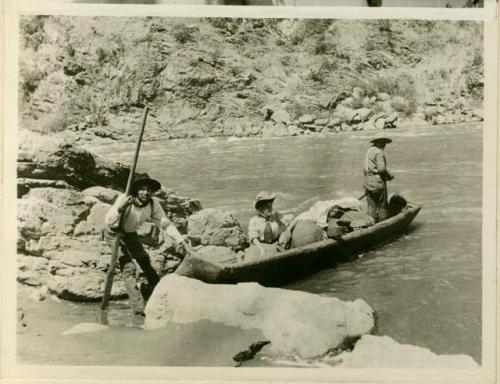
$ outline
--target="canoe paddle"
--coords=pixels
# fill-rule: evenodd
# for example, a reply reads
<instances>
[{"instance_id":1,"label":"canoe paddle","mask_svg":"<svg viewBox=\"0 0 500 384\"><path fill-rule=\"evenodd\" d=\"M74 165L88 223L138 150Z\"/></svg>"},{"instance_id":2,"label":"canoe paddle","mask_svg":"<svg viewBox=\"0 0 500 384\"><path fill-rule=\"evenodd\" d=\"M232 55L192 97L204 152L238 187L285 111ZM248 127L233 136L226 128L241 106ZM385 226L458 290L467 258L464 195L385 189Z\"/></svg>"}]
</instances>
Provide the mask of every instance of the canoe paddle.
<instances>
[{"instance_id":1,"label":"canoe paddle","mask_svg":"<svg viewBox=\"0 0 500 384\"><path fill-rule=\"evenodd\" d=\"M108 270L102 299L98 315L98 319L99 323L106 325L108 324L108 309L111 293L118 254L119 247L123 232L120 229L115 238L113 244L112 253ZM136 168L141 144L145 128L149 108L146 106L144 109L142 123L139 137L137 143L132 166L129 174L125 192L125 196L129 195ZM120 219L120 223L123 222L124 214Z\"/></svg>"}]
</instances>

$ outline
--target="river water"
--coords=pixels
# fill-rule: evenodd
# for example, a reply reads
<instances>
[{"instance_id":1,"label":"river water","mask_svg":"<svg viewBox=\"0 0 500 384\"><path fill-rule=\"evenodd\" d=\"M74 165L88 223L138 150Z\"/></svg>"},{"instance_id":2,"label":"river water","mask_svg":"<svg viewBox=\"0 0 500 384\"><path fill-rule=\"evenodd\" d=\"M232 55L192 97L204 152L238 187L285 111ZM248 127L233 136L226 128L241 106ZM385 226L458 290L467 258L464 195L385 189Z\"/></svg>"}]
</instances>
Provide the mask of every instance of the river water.
<instances>
[{"instance_id":1,"label":"river water","mask_svg":"<svg viewBox=\"0 0 500 384\"><path fill-rule=\"evenodd\" d=\"M481 363L481 315L482 129L478 123L388 131L394 141L386 150L390 170L395 176L389 187L389 193L398 192L411 201L422 203L424 207L406 234L394 242L362 255L355 261L325 270L289 285L285 288L311 292L346 300L363 299L376 310L378 317L378 334L390 336L400 343L408 343L428 348L439 354L468 354ZM200 198L204 208L218 208L233 212L245 228L252 213L252 203L257 191L268 190L277 193L275 208L284 211L304 210L317 200L362 195L362 163L372 132L352 132L323 137L296 137L261 139L240 139L232 138L168 141L143 144L137 171L148 173L181 195ZM118 144L92 149L99 155L128 164L135 144Z\"/></svg>"}]
</instances>

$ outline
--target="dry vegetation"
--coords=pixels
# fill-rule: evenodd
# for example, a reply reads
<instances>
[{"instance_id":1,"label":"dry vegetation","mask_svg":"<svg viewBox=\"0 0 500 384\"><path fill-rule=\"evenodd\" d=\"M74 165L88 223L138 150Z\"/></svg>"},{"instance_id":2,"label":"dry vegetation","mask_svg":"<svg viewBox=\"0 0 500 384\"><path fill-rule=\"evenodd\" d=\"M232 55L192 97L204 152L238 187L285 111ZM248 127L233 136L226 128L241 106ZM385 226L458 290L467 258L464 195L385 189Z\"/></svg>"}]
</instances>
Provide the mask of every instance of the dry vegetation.
<instances>
[{"instance_id":1,"label":"dry vegetation","mask_svg":"<svg viewBox=\"0 0 500 384\"><path fill-rule=\"evenodd\" d=\"M139 109L148 103L153 111L148 139L166 139L174 137L198 137L212 135L254 135L263 123L262 111L265 106L284 109L295 119L305 113L320 113L325 103L341 91L352 92L353 87L361 88L366 99L356 99L352 108L366 107L365 100L387 93L390 97L390 107L404 116L418 115L429 120L441 108L473 108L482 104L483 78L482 27L480 23L459 21L376 21L240 19L106 18L102 17L24 17L21 22L20 95L21 122L24 128L43 132L70 131L89 141L97 136L126 139L140 115ZM370 106L376 110L383 108L376 103Z\"/></svg>"}]
</instances>

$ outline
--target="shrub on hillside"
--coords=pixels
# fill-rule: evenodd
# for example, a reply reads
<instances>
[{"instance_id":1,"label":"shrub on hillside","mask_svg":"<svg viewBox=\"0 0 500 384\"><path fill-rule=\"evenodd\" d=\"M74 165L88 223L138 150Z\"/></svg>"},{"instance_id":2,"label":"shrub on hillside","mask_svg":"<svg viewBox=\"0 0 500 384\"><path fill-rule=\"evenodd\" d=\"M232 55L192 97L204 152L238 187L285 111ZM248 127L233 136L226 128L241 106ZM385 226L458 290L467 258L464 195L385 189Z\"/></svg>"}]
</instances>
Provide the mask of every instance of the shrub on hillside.
<instances>
[{"instance_id":1,"label":"shrub on hillside","mask_svg":"<svg viewBox=\"0 0 500 384\"><path fill-rule=\"evenodd\" d=\"M472 70L465 73L465 81L468 93L474 97L482 100L483 97L484 83L482 74L477 71Z\"/></svg>"},{"instance_id":2,"label":"shrub on hillside","mask_svg":"<svg viewBox=\"0 0 500 384\"><path fill-rule=\"evenodd\" d=\"M174 37L177 42L183 44L187 42L195 40L194 39L193 32L194 32L192 28L188 27L187 25L178 23L174 25L172 29L172 33Z\"/></svg>"},{"instance_id":3,"label":"shrub on hillside","mask_svg":"<svg viewBox=\"0 0 500 384\"><path fill-rule=\"evenodd\" d=\"M220 31L220 32L225 33L232 35L238 32L240 24L241 24L241 19L221 18L206 18L207 22Z\"/></svg>"},{"instance_id":4,"label":"shrub on hillside","mask_svg":"<svg viewBox=\"0 0 500 384\"><path fill-rule=\"evenodd\" d=\"M316 55L323 55L329 53L335 48L333 44L329 41L326 38L324 34L321 34L321 35L317 37L315 43L314 41L313 49L313 53Z\"/></svg>"},{"instance_id":5,"label":"shrub on hillside","mask_svg":"<svg viewBox=\"0 0 500 384\"><path fill-rule=\"evenodd\" d=\"M20 23L20 28L22 32L22 38L26 47L30 47L37 51L38 47L43 43L45 33L44 28L45 20L47 16L38 15L33 17L22 17Z\"/></svg>"},{"instance_id":6,"label":"shrub on hillside","mask_svg":"<svg viewBox=\"0 0 500 384\"><path fill-rule=\"evenodd\" d=\"M28 101L30 97L30 95L34 93L38 87L40 82L44 77L46 75L36 68L30 69L21 68L20 75L20 80L21 96L23 100Z\"/></svg>"},{"instance_id":7,"label":"shrub on hillside","mask_svg":"<svg viewBox=\"0 0 500 384\"><path fill-rule=\"evenodd\" d=\"M406 99L402 97L397 97L392 100L391 101L391 106L394 110L403 114L406 116L410 116L414 114L416 112L417 108L417 104L415 99Z\"/></svg>"}]
</instances>

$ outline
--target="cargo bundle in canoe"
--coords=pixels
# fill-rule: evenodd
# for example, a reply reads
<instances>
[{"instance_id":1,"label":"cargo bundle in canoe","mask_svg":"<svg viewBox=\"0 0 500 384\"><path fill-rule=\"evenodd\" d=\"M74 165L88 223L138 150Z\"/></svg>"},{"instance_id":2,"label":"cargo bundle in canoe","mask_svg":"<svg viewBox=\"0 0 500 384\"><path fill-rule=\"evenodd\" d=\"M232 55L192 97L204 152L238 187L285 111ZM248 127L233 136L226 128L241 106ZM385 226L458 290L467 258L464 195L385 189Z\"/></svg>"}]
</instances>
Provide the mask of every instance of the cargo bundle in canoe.
<instances>
[{"instance_id":1,"label":"cargo bundle in canoe","mask_svg":"<svg viewBox=\"0 0 500 384\"><path fill-rule=\"evenodd\" d=\"M410 204L397 215L371 226L349 233L335 240L331 239L321 241L270 255L265 258L254 260L241 260L234 262L224 262L202 259L194 255L187 256L175 272L180 275L198 279L208 283L221 284L235 284L239 282L257 282L269 286L282 284L295 278L301 277L338 262L347 260L357 254L394 239L406 229L421 209L421 205Z\"/></svg>"}]
</instances>

